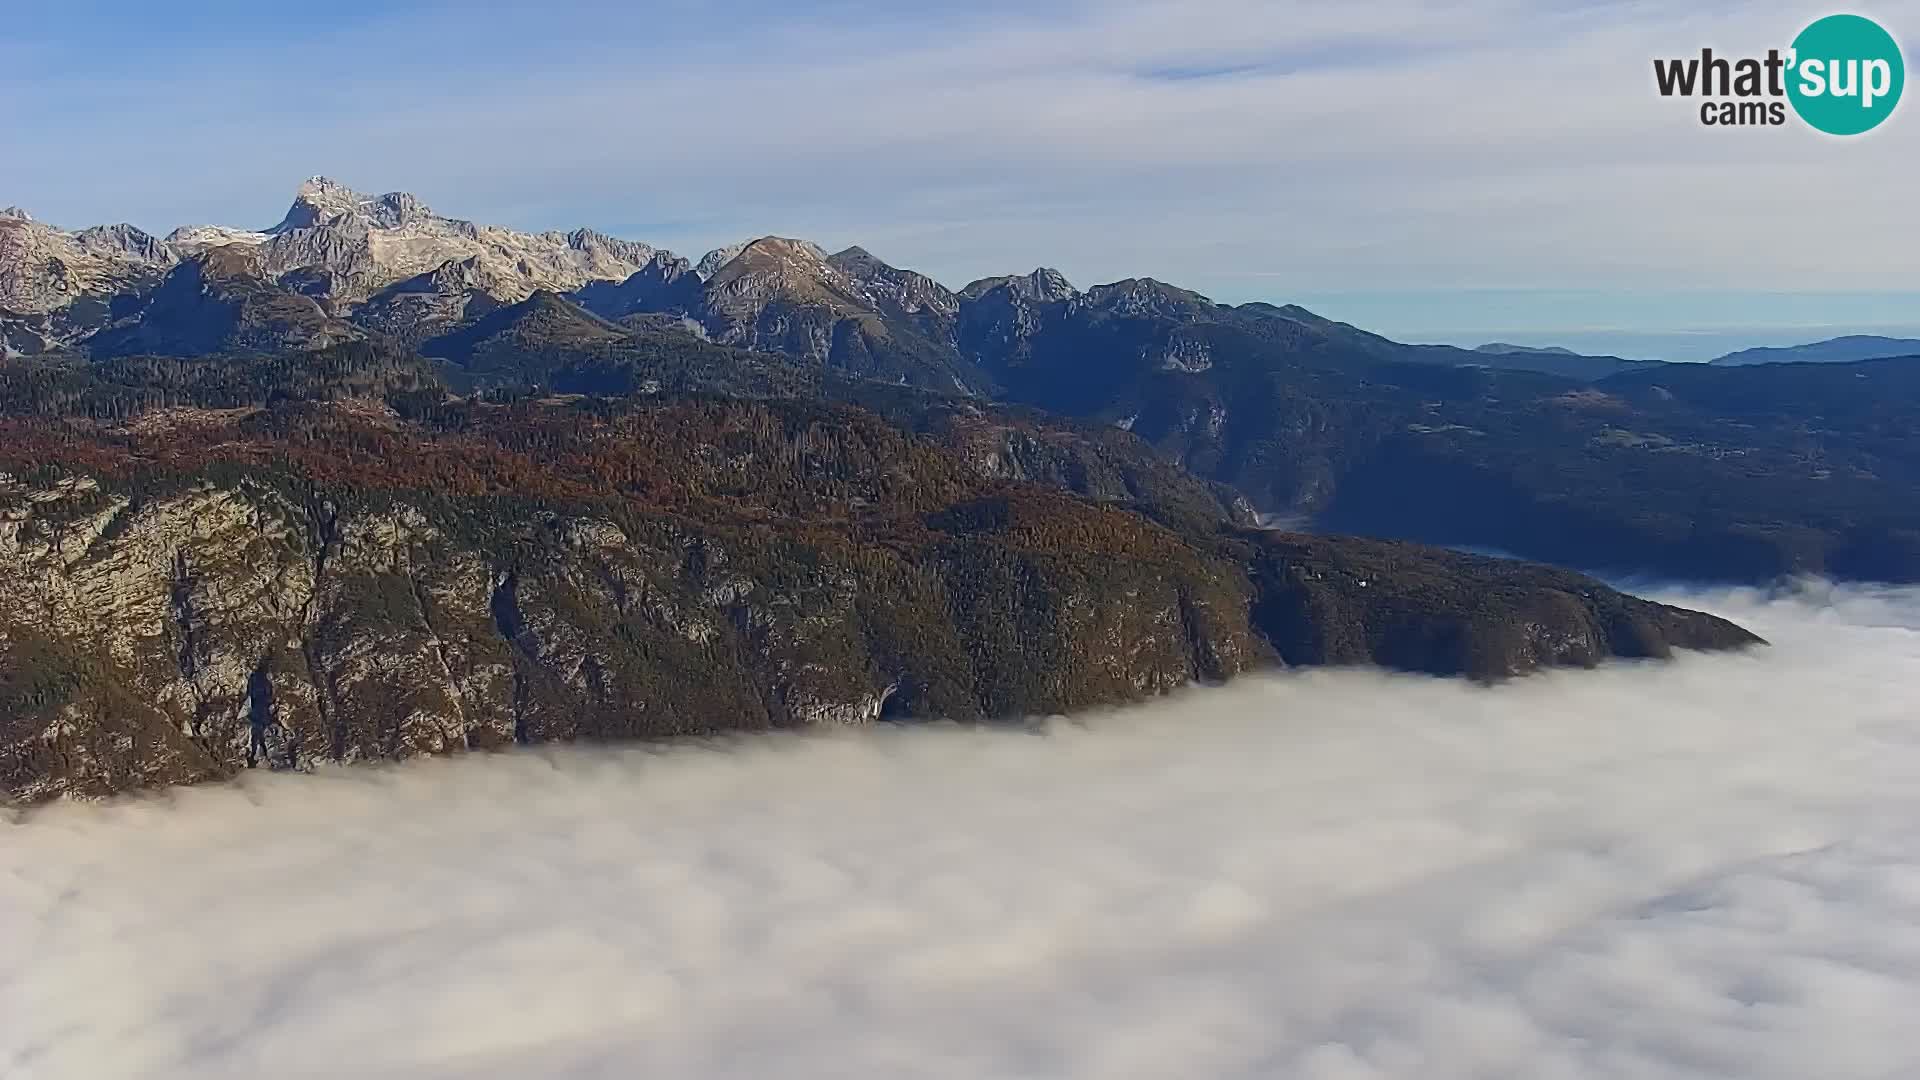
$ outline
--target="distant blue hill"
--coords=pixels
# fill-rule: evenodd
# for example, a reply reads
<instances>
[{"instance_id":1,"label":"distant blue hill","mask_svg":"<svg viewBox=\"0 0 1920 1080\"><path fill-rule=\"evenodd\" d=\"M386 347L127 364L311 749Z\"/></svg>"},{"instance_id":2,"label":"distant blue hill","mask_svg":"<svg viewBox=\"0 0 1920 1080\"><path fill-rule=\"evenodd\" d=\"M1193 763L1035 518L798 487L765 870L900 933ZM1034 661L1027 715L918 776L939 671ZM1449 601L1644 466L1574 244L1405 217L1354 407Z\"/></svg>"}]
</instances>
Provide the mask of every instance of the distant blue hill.
<instances>
[{"instance_id":1,"label":"distant blue hill","mask_svg":"<svg viewBox=\"0 0 1920 1080\"><path fill-rule=\"evenodd\" d=\"M1485 353L1502 354L1548 354L1570 356L1580 355L1573 350L1559 346L1533 347L1501 342L1494 342L1478 346L1474 351Z\"/></svg>"},{"instance_id":2,"label":"distant blue hill","mask_svg":"<svg viewBox=\"0 0 1920 1080\"><path fill-rule=\"evenodd\" d=\"M1709 362L1716 366L1741 366L1778 363L1838 363L1907 356L1920 356L1920 339L1893 338L1867 335L1850 335L1797 346L1774 348L1753 348L1729 353Z\"/></svg>"}]
</instances>

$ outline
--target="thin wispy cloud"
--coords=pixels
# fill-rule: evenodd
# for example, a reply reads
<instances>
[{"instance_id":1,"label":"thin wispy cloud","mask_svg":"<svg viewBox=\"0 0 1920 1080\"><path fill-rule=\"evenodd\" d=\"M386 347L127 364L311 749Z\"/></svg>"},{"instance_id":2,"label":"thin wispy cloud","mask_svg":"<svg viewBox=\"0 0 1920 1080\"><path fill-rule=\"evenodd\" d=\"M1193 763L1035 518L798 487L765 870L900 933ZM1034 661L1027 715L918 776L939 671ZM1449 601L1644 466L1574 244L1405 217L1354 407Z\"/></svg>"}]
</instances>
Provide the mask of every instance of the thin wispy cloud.
<instances>
[{"instance_id":1,"label":"thin wispy cloud","mask_svg":"<svg viewBox=\"0 0 1920 1080\"><path fill-rule=\"evenodd\" d=\"M1920 1065L1910 1023L1920 1008L1920 730L1920 592L1846 589L1773 598L1750 592L1685 595L1751 625L1775 644L1757 653L1541 676L1491 690L1450 681L1326 671L1251 682L1037 732L923 728L656 748L534 753L281 777L105 806L56 807L0 828L0 1073L42 1080L111 1076L443 1078L546 1077L1262 1077L1851 1078L1911 1075Z\"/></svg>"},{"instance_id":2,"label":"thin wispy cloud","mask_svg":"<svg viewBox=\"0 0 1920 1080\"><path fill-rule=\"evenodd\" d=\"M1 85L18 107L4 139L6 197L61 222L123 217L160 229L189 220L271 223L297 178L323 170L362 187L413 189L450 213L532 227L665 222L649 241L691 252L766 231L854 244L950 281L1053 263L1083 283L1151 273L1230 300L1391 289L1884 290L1915 280L1920 212L1907 189L1920 157L1903 116L1883 135L1837 143L1800 128L1712 131L1652 89L1650 59L1713 47L1730 52L1780 45L1818 12L1797 3L1699 4L1392 1L1364 6L1219 0L1123 2L918 9L872 3L635 6L555 3L479 20L461 8L345 9L277 33L232 9L177 25L145 9L30 16ZM1920 4L1894 0L1874 12L1897 31L1920 35Z\"/></svg>"}]
</instances>

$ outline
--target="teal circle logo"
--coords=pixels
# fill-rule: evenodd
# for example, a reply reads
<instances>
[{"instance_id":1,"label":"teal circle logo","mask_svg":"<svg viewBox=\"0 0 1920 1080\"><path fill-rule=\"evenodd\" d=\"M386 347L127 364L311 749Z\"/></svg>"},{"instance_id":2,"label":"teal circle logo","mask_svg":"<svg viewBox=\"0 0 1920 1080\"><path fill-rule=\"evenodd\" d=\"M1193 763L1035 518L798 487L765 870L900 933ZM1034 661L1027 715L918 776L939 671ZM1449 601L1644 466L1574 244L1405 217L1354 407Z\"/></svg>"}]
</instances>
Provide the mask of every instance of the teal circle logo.
<instances>
[{"instance_id":1,"label":"teal circle logo","mask_svg":"<svg viewBox=\"0 0 1920 1080\"><path fill-rule=\"evenodd\" d=\"M1876 22L1858 15L1840 14L1819 19L1805 28L1792 43L1788 97L1796 113L1812 127L1827 134L1845 136L1860 134L1877 127L1895 110L1904 87L1904 65L1900 48L1892 36Z\"/></svg>"}]
</instances>

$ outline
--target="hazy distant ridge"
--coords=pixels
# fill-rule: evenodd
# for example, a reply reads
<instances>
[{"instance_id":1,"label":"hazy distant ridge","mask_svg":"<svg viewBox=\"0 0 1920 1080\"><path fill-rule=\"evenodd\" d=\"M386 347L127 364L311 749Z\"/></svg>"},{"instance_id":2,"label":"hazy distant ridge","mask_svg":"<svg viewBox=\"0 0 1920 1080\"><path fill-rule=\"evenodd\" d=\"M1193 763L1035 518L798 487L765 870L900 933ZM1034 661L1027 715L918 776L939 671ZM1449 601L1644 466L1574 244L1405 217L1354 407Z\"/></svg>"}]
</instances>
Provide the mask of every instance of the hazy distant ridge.
<instances>
[{"instance_id":1,"label":"hazy distant ridge","mask_svg":"<svg viewBox=\"0 0 1920 1080\"><path fill-rule=\"evenodd\" d=\"M1796 346L1773 348L1754 348L1728 353L1709 362L1714 366L1745 366L1774 363L1840 363L1920 355L1920 340L1866 335L1849 335Z\"/></svg>"}]
</instances>

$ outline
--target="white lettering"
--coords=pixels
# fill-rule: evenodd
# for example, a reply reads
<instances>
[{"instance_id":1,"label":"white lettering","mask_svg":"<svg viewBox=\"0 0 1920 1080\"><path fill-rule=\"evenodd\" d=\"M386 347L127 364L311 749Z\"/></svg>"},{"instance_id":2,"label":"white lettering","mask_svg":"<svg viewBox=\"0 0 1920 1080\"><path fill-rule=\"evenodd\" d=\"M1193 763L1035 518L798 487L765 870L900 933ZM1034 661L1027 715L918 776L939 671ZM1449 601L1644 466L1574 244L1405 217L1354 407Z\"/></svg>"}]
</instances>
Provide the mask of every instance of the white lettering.
<instances>
[{"instance_id":1,"label":"white lettering","mask_svg":"<svg viewBox=\"0 0 1920 1080\"><path fill-rule=\"evenodd\" d=\"M1803 95L1811 97L1824 96L1827 92L1824 67L1824 62L1817 59L1806 59L1799 63Z\"/></svg>"},{"instance_id":2,"label":"white lettering","mask_svg":"<svg viewBox=\"0 0 1920 1080\"><path fill-rule=\"evenodd\" d=\"M1829 81L1829 94L1835 97L1857 96L1859 90L1859 79L1858 60L1851 60L1842 61L1836 59L1828 61Z\"/></svg>"},{"instance_id":3,"label":"white lettering","mask_svg":"<svg viewBox=\"0 0 1920 1080\"><path fill-rule=\"evenodd\" d=\"M1885 97L1891 89L1891 72L1889 63L1885 60L1876 59L1866 62L1862 101L1862 106L1870 108L1876 97Z\"/></svg>"}]
</instances>

